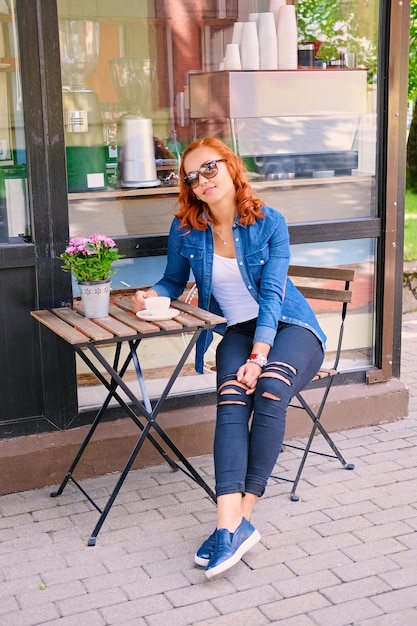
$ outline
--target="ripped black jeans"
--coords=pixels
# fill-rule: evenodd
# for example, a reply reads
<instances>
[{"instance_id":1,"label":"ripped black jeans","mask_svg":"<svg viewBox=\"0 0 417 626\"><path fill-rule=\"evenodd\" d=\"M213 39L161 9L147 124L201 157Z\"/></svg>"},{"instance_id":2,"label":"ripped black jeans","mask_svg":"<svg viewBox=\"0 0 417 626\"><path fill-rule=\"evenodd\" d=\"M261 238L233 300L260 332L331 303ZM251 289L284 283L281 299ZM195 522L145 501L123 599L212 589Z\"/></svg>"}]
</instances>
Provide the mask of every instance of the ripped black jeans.
<instances>
[{"instance_id":1,"label":"ripped black jeans","mask_svg":"<svg viewBox=\"0 0 417 626\"><path fill-rule=\"evenodd\" d=\"M255 392L251 395L246 395L244 386L236 382L236 372L251 352L256 320L252 320L228 328L218 347L216 356L217 372L217 414L214 445L214 459L217 496L238 492L262 496L281 449L284 437L287 408L292 397L306 386L318 371L323 361L323 349L317 337L309 330L297 325L281 323L268 356L268 362L259 378Z\"/></svg>"}]
</instances>

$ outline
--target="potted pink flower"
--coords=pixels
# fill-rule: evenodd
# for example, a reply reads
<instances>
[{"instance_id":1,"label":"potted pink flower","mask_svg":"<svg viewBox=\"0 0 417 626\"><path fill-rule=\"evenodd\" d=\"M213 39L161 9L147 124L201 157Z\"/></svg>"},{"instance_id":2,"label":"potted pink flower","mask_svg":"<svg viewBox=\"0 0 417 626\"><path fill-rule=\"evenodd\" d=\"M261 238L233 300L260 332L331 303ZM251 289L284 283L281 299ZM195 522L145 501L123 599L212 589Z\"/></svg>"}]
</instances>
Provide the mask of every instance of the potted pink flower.
<instances>
[{"instance_id":1,"label":"potted pink flower","mask_svg":"<svg viewBox=\"0 0 417 626\"><path fill-rule=\"evenodd\" d=\"M110 291L110 278L116 271L112 266L113 262L124 257L118 253L115 241L107 236L95 233L87 237L76 237L71 239L67 247L60 257L63 262L62 269L67 272L72 272L80 288L81 297L86 317L104 317L108 314Z\"/></svg>"}]
</instances>

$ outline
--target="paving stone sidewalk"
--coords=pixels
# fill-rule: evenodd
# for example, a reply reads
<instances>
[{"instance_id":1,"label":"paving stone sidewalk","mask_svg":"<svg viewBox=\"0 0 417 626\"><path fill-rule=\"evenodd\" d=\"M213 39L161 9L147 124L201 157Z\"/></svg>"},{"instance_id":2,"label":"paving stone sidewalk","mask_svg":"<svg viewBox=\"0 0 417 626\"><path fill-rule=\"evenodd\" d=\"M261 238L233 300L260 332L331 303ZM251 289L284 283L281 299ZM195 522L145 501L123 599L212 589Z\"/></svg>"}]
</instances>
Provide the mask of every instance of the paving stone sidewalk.
<instances>
[{"instance_id":1,"label":"paving stone sidewalk","mask_svg":"<svg viewBox=\"0 0 417 626\"><path fill-rule=\"evenodd\" d=\"M356 464L355 471L344 471L337 462L317 457L309 461L299 488L300 502L294 503L288 499L289 485L272 481L264 498L260 501L252 519L263 538L232 570L212 581L207 581L203 570L193 567L193 551L214 528L215 508L204 492L180 472L173 473L166 465L131 472L101 530L94 548L86 544L99 515L71 484L59 498L50 498L48 488L0 497L0 626L26 626L43 625L78 626L127 625L144 626L228 626L276 624L283 626L373 626L417 626L417 313L406 313L403 318L402 380L410 387L410 416L394 423L340 432L335 437L346 458ZM82 482L101 504L114 486L116 476L110 475ZM194 463L213 485L212 457L197 458ZM281 455L278 470L291 473L296 464L294 452L287 451Z\"/></svg>"}]
</instances>

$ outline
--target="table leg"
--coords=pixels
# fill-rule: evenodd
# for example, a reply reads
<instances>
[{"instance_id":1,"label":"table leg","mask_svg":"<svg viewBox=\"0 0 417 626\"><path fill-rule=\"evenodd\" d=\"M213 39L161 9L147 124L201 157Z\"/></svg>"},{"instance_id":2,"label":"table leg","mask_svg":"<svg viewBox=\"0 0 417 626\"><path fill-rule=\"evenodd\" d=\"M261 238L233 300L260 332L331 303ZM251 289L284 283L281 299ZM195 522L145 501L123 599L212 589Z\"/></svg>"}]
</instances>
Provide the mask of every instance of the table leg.
<instances>
[{"instance_id":1,"label":"table leg","mask_svg":"<svg viewBox=\"0 0 417 626\"><path fill-rule=\"evenodd\" d=\"M156 421L158 415L171 389L200 334L202 329L198 329L185 349L179 361L169 379L160 397L153 408L145 382L137 353L140 340L129 341L130 351L118 372L121 344L117 344L113 366L107 361L94 344L86 346L111 377L110 384L92 361L81 349L76 351L109 392L67 474L59 489L51 495L56 496L61 494L69 479L85 494L87 498L99 512L100 516L88 542L89 547L96 545L96 538L145 440L148 439L173 468L179 469L203 488L212 500L216 500L214 493L201 476L181 452ZM115 399L140 428L141 434L136 443L104 508L101 510L92 499L74 479L72 474L110 402L111 398ZM142 403L123 380L128 364L133 360L142 395ZM185 469L170 457L150 433L151 428L154 428L165 444L174 454ZM117 392L118 387L125 393L135 408L146 420L145 426L141 423L136 414Z\"/></svg>"},{"instance_id":2,"label":"table leg","mask_svg":"<svg viewBox=\"0 0 417 626\"><path fill-rule=\"evenodd\" d=\"M108 500L92 533L88 542L88 546L95 546L97 536L115 500L140 449L147 437L152 424L149 422L144 428L116 484Z\"/></svg>"},{"instance_id":3,"label":"table leg","mask_svg":"<svg viewBox=\"0 0 417 626\"><path fill-rule=\"evenodd\" d=\"M132 359L134 363L145 407L152 416L152 425L159 435L183 465L183 467L174 461L176 467L202 487L214 502L216 501L216 496L201 476L190 463L155 420L170 390L198 337L197 335L186 350L185 353L173 372L169 381L157 403L153 410L151 404L142 372L140 364L136 351L131 344Z\"/></svg>"},{"instance_id":4,"label":"table leg","mask_svg":"<svg viewBox=\"0 0 417 626\"><path fill-rule=\"evenodd\" d=\"M82 487L78 481L74 478L73 474L106 410L113 396L119 404L142 431L144 427L134 412L117 393L117 384L112 378L110 383L103 377L101 373L85 355L82 350L77 352L104 386L107 388L109 392L101 408L98 412L81 446L73 460L62 482L56 491L51 492L51 497L57 497L62 494L69 481L70 481L81 491L92 505L102 514L102 511L91 497ZM181 469L178 465L166 452L154 438L151 434L148 434L148 439L154 446L174 472ZM117 344L113 367L117 371L121 348L121 344ZM120 375L123 376L131 360L130 353L120 371Z\"/></svg>"},{"instance_id":5,"label":"table leg","mask_svg":"<svg viewBox=\"0 0 417 626\"><path fill-rule=\"evenodd\" d=\"M85 354L82 350L76 351L103 385L105 387L109 390L109 396L107 397L105 402L107 406L112 396L117 401L121 408L123 408L128 416L129 416L142 431L144 427L132 409L116 391L118 384L115 383L113 375L110 383L106 380L100 371L96 368L94 364ZM169 456L151 434L148 434L148 439L169 465L173 471L178 471L180 469L174 460L169 457ZM119 373L120 378L122 378L132 358L132 352L129 353ZM132 341L133 349L134 352L141 341ZM117 372L117 367L113 367L113 370Z\"/></svg>"},{"instance_id":6,"label":"table leg","mask_svg":"<svg viewBox=\"0 0 417 626\"><path fill-rule=\"evenodd\" d=\"M213 501L217 500L214 493L201 476L189 462L164 431L156 422L157 417L177 377L194 346L200 334L202 329L198 329L185 349L153 410L137 354L137 345L134 341L129 342L132 359L134 363L143 399L143 405L119 375L110 365L94 345L87 346L128 397L137 410L149 421L144 428L100 517L87 545L92 546L96 545L96 538L127 475L144 442L148 438L150 429L154 428L172 452L177 455L188 471L187 475L203 488ZM177 467L182 470L182 466Z\"/></svg>"},{"instance_id":7,"label":"table leg","mask_svg":"<svg viewBox=\"0 0 417 626\"><path fill-rule=\"evenodd\" d=\"M95 503L80 487L74 480L72 475L96 429L114 393L117 388L117 384L112 380L109 385L104 378L104 383L108 384L109 392L101 408L98 412L89 431L68 470L59 488L55 491L51 493L51 497L56 497L62 494L69 480L75 483L78 488L83 492L96 509L100 510ZM121 350L121 344L117 344L114 360L114 368L117 369Z\"/></svg>"}]
</instances>

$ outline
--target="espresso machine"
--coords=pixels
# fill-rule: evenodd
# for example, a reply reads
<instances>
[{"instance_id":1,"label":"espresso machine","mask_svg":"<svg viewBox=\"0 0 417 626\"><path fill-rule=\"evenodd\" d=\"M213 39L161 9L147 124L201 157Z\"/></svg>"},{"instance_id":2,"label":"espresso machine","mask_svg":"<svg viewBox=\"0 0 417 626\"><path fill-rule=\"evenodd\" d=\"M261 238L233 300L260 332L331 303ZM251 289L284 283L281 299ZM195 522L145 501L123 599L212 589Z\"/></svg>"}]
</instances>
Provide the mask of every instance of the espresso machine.
<instances>
[{"instance_id":1,"label":"espresso machine","mask_svg":"<svg viewBox=\"0 0 417 626\"><path fill-rule=\"evenodd\" d=\"M65 132L68 187L69 191L79 191L103 189L105 185L106 162L103 141L103 128L99 101L96 92L84 84L97 66L99 50L99 23L91 20L78 19L60 20L59 29L63 91L64 126Z\"/></svg>"},{"instance_id":2,"label":"espresso machine","mask_svg":"<svg viewBox=\"0 0 417 626\"><path fill-rule=\"evenodd\" d=\"M127 111L121 118L121 149L119 163L120 186L128 188L142 188L159 186L162 182L157 178L152 120L144 116L143 112L147 101L150 97L155 71L155 66L151 59L131 57L121 57L109 61L110 71L114 89L123 107Z\"/></svg>"}]
</instances>

